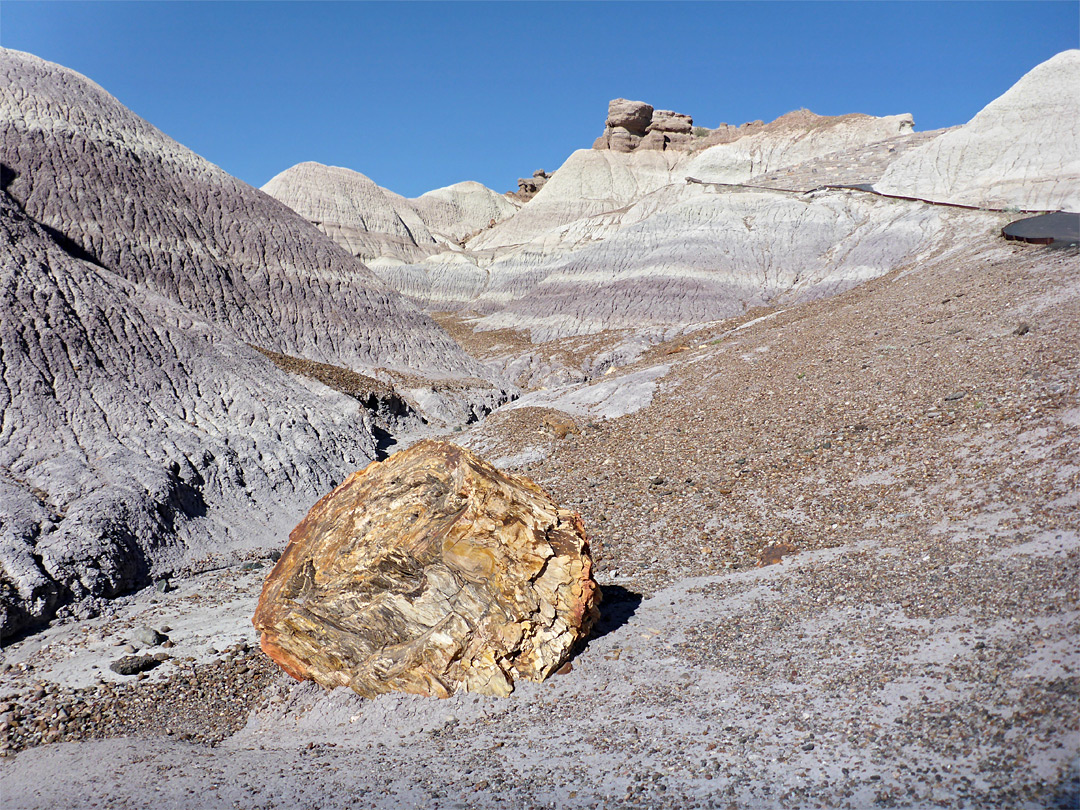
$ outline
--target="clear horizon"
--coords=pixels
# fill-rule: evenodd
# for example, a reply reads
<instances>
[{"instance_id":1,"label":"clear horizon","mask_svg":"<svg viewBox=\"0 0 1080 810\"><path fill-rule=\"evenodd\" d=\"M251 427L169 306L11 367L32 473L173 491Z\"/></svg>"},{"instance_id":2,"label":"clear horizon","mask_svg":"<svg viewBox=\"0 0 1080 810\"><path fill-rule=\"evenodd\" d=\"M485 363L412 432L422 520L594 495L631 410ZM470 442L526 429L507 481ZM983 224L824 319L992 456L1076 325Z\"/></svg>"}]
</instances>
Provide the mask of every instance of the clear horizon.
<instances>
[{"instance_id":1,"label":"clear horizon","mask_svg":"<svg viewBox=\"0 0 1080 810\"><path fill-rule=\"evenodd\" d=\"M238 3L8 2L0 5L0 46L31 52L88 76L150 123L235 176L257 187L294 164L309 160L354 169L406 197L464 180L476 180L502 193L538 168L554 171L575 149L588 148L601 132L608 99L621 96L689 114L700 127L772 118L802 107L823 115L912 113L918 131L962 124L1034 67L1060 51L1080 46L1080 5L1073 2L867 3L836 2L688 3Z\"/></svg>"}]
</instances>

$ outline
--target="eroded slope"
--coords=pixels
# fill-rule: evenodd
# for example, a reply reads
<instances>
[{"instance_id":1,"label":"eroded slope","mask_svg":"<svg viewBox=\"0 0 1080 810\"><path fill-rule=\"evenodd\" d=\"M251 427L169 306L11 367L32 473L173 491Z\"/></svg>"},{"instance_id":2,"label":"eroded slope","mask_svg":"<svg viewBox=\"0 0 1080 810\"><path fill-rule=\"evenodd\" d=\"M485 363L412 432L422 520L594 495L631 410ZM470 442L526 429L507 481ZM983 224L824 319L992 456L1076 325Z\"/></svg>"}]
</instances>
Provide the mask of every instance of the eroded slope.
<instances>
[{"instance_id":1,"label":"eroded slope","mask_svg":"<svg viewBox=\"0 0 1080 810\"><path fill-rule=\"evenodd\" d=\"M204 555L275 543L317 495L376 454L367 413L355 400L280 372L259 354L201 318L95 264L73 257L19 210L7 194L0 194L0 541L0 635L6 636L45 619L66 602L112 596Z\"/></svg>"},{"instance_id":2,"label":"eroded slope","mask_svg":"<svg viewBox=\"0 0 1080 810\"><path fill-rule=\"evenodd\" d=\"M483 373L434 323L291 209L230 176L138 118L98 86L74 72L28 54L7 50L0 52L0 151L6 190L32 218L57 232L101 265L168 298L245 341L271 350L356 369L385 366L438 375L479 375Z\"/></svg>"},{"instance_id":3,"label":"eroded slope","mask_svg":"<svg viewBox=\"0 0 1080 810\"><path fill-rule=\"evenodd\" d=\"M1034 68L1001 96L990 103L969 122L897 160L875 187L882 192L983 207L1080 211L1080 50L1065 51Z\"/></svg>"}]
</instances>

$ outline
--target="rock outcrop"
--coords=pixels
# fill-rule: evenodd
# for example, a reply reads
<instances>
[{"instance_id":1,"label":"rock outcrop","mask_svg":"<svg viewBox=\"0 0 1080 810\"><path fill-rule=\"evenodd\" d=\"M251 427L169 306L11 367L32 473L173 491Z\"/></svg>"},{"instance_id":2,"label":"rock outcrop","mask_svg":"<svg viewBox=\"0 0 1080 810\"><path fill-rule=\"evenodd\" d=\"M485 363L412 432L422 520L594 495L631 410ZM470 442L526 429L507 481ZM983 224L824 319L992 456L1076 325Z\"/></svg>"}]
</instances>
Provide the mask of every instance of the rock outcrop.
<instances>
[{"instance_id":1,"label":"rock outcrop","mask_svg":"<svg viewBox=\"0 0 1080 810\"><path fill-rule=\"evenodd\" d=\"M372 272L286 206L222 171L132 113L97 85L73 71L18 51L0 50L0 161L5 165L3 186L28 216L62 237L73 250L246 342L281 353L355 369L388 367L435 375L483 376L483 372L433 321L385 285Z\"/></svg>"},{"instance_id":2,"label":"rock outcrop","mask_svg":"<svg viewBox=\"0 0 1080 810\"><path fill-rule=\"evenodd\" d=\"M253 349L165 299L77 256L27 217L6 193L0 192L0 475L0 636L6 637L50 619L59 608L91 611L97 599L112 597L203 556L259 547L270 536L294 524L312 499L376 453L369 416L356 400L278 370Z\"/></svg>"},{"instance_id":3,"label":"rock outcrop","mask_svg":"<svg viewBox=\"0 0 1080 810\"><path fill-rule=\"evenodd\" d=\"M897 160L874 187L886 193L981 207L1080 211L1080 50L1068 50L1033 68L1004 94L986 106L971 121Z\"/></svg>"},{"instance_id":4,"label":"rock outcrop","mask_svg":"<svg viewBox=\"0 0 1080 810\"><path fill-rule=\"evenodd\" d=\"M473 251L516 249L533 242L544 241L548 250L557 239L554 235L558 229L571 223L620 208L666 185L684 182L678 170L681 155L640 150L631 154L621 154L608 150L581 149L574 152L530 202L514 215L471 240L469 246Z\"/></svg>"},{"instance_id":5,"label":"rock outcrop","mask_svg":"<svg viewBox=\"0 0 1080 810\"><path fill-rule=\"evenodd\" d=\"M510 196L529 204L469 236L461 251L439 253L409 264L379 265L375 269L390 285L421 305L441 309L467 309L488 317L483 324L501 328L528 327L538 339L624 325L674 323L682 317L723 317L755 302L776 300L784 288L793 295L814 296L888 270L888 262L907 255L908 240L897 240L897 250L854 269L846 260L835 263L833 275L782 272L772 281L768 240L740 238L746 227L714 232L729 206L733 217L756 218L743 203L708 196L713 190L686 190L687 177L706 182L743 183L766 177L771 187L783 189L786 176L806 191L831 182L864 183L878 180L889 163L906 150L914 125L909 115L880 118L863 115L823 117L801 109L767 124L757 120L738 127L695 128L691 116L618 98L609 104L605 133L592 150L578 150L542 185L542 174L521 182L522 192ZM777 210L762 213L762 221L775 215L780 222L777 239L787 244L792 256L814 268L827 258L815 234L799 241L784 224L808 206L775 196L755 197L754 204ZM859 241L858 224L841 215L831 236L853 246ZM696 250L682 259L681 237L693 238ZM928 239L936 226L916 229ZM746 278L730 274L736 266L745 269ZM540 319L529 309L533 304L546 314ZM667 226L683 236L668 240ZM874 202L851 203L874 210ZM882 222L894 215L882 209Z\"/></svg>"},{"instance_id":6,"label":"rock outcrop","mask_svg":"<svg viewBox=\"0 0 1080 810\"><path fill-rule=\"evenodd\" d=\"M371 374L407 375L411 399L443 417L451 403L465 421L504 398L489 371L467 356L434 322L292 210L223 172L145 122L84 76L28 54L0 50L0 431L0 634L6 635L48 620L58 609L91 610L96 599L112 596L202 558L257 547L283 526L293 525L315 495L376 454L369 414L359 403L314 382L279 371L256 349ZM448 381L472 380L472 387L445 397L436 391Z\"/></svg>"},{"instance_id":7,"label":"rock outcrop","mask_svg":"<svg viewBox=\"0 0 1080 810\"><path fill-rule=\"evenodd\" d=\"M604 132L593 144L593 148L599 150L605 149L625 153L640 149L662 151L669 148L690 148L693 143L693 122L690 116L667 110L656 110L646 103L619 98L610 101Z\"/></svg>"},{"instance_id":8,"label":"rock outcrop","mask_svg":"<svg viewBox=\"0 0 1080 810\"><path fill-rule=\"evenodd\" d=\"M742 126L739 137L710 147L696 154L684 167L686 175L708 182L745 183L755 177L832 153L907 135L914 131L914 123L910 114L880 117L858 114L835 116L819 116L808 110L799 110L787 114L767 124L753 123Z\"/></svg>"},{"instance_id":9,"label":"rock outcrop","mask_svg":"<svg viewBox=\"0 0 1080 810\"><path fill-rule=\"evenodd\" d=\"M279 173L262 187L263 191L291 208L317 227L343 248L373 269L382 266L423 261L428 257L457 249L462 241L512 215L528 197L515 196L512 200L476 182L468 181L433 190L415 198L409 199L379 186L363 174L349 169L305 162ZM545 176L532 178L534 184L543 185Z\"/></svg>"},{"instance_id":10,"label":"rock outcrop","mask_svg":"<svg viewBox=\"0 0 1080 810\"><path fill-rule=\"evenodd\" d=\"M618 98L609 102L608 113L605 126L611 128L622 128L634 135L641 136L645 134L653 116L654 110L652 106L642 102Z\"/></svg>"},{"instance_id":11,"label":"rock outcrop","mask_svg":"<svg viewBox=\"0 0 1080 810\"><path fill-rule=\"evenodd\" d=\"M910 115L883 119L857 115L828 118L800 110L768 124L753 122L731 130L732 142L698 152L638 147L628 154L609 149L577 150L530 203L511 217L468 242L472 257L491 257L489 263L448 265L435 256L418 266L390 269L386 281L425 305L464 308L487 316L480 322L487 328L528 328L535 340L643 325L651 327L726 317L748 306L833 293L889 270L938 238L944 220L934 212L923 214L917 206L884 206L878 200L841 193L827 197L798 199L784 194L719 193L713 186L686 183L694 172L728 182L754 182L765 177L773 188L786 188L784 169L799 170L790 177L800 191L835 182L859 183L877 180L891 161L904 152L912 136ZM693 138L690 118L665 111L653 111L644 137ZM904 235L885 244L878 235L890 221ZM453 302L447 301L446 285L460 293ZM478 292L471 302L463 297L468 289Z\"/></svg>"},{"instance_id":12,"label":"rock outcrop","mask_svg":"<svg viewBox=\"0 0 1080 810\"><path fill-rule=\"evenodd\" d=\"M314 225L354 256L368 264L383 257L407 262L418 261L440 249L437 241L408 200L379 186L363 174L345 168L329 166L306 161L281 172L263 186L262 190L287 206Z\"/></svg>"},{"instance_id":13,"label":"rock outcrop","mask_svg":"<svg viewBox=\"0 0 1080 810\"><path fill-rule=\"evenodd\" d=\"M513 193L514 198L522 202L527 202L535 196L551 177L545 170L541 169L534 172L531 178L518 178L518 190Z\"/></svg>"},{"instance_id":14,"label":"rock outcrop","mask_svg":"<svg viewBox=\"0 0 1080 810\"><path fill-rule=\"evenodd\" d=\"M291 534L289 545L265 583L253 623L261 634L261 648L295 679L312 679L328 687L348 686L365 697L396 690L445 698L460 690L500 696L510 694L517 679L542 680L564 664L576 642L587 634L598 615L600 592L593 578L589 547L579 517L557 505L533 482L500 472L465 449L443 442L425 441L354 474L317 504Z\"/></svg>"},{"instance_id":15,"label":"rock outcrop","mask_svg":"<svg viewBox=\"0 0 1080 810\"><path fill-rule=\"evenodd\" d=\"M782 306L835 294L911 261L922 252L943 249L961 233L994 234L997 221L982 214L900 201L889 201L864 193L844 191L820 192L809 198L779 192L739 191L720 192L710 188L687 184L666 187L633 204L606 224L591 220L592 229L565 229L581 238L573 250L552 254L547 260L509 256L492 267L489 287L470 308L489 313L479 321L479 328L529 330L534 342L619 328L647 328L670 324L704 323L730 317L755 306Z\"/></svg>"},{"instance_id":16,"label":"rock outcrop","mask_svg":"<svg viewBox=\"0 0 1080 810\"><path fill-rule=\"evenodd\" d=\"M493 226L516 213L519 206L506 197L477 182L468 181L441 188L435 189L409 201L431 234L457 242L461 242L471 235ZM543 184L534 174L534 181Z\"/></svg>"}]
</instances>

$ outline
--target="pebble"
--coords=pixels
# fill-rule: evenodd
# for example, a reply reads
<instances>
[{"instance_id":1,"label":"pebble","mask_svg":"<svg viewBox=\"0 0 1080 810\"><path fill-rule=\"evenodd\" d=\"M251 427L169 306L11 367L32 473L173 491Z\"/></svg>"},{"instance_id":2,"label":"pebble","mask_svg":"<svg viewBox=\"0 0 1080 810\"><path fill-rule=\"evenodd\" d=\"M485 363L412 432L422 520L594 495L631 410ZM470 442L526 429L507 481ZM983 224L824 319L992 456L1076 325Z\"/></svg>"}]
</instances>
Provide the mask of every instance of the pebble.
<instances>
[{"instance_id":1,"label":"pebble","mask_svg":"<svg viewBox=\"0 0 1080 810\"><path fill-rule=\"evenodd\" d=\"M133 675L142 673L159 665L163 661L152 655L144 655L142 656L129 656L118 660L110 664L110 669L120 675Z\"/></svg>"},{"instance_id":2,"label":"pebble","mask_svg":"<svg viewBox=\"0 0 1080 810\"><path fill-rule=\"evenodd\" d=\"M168 640L166 636L151 627L143 626L137 629L133 635L133 640L144 646L156 646Z\"/></svg>"}]
</instances>

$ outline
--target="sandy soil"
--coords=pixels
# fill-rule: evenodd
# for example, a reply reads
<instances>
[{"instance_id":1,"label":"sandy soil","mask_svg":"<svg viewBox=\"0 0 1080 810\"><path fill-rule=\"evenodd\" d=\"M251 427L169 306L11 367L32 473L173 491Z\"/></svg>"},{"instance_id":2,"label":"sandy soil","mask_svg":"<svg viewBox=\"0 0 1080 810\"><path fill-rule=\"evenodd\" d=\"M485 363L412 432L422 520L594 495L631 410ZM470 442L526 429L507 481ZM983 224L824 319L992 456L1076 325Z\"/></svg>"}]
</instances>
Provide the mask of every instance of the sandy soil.
<instances>
[{"instance_id":1,"label":"sandy soil","mask_svg":"<svg viewBox=\"0 0 1080 810\"><path fill-rule=\"evenodd\" d=\"M340 807L521 808L558 807L1077 807L1080 626L1080 255L990 239L982 246L924 260L834 298L726 322L654 347L590 385L538 391L455 438L534 478L579 511L603 551L604 619L566 674L499 699L462 695L443 701L396 695L365 701L349 692L290 682L258 653L249 621L265 570L233 566L126 597L90 623L63 623L4 648L0 685L0 806L6 808L103 807L198 808ZM107 668L141 626L169 630L168 659L141 676L118 676ZM552 429L569 417L573 430Z\"/></svg>"}]
</instances>

